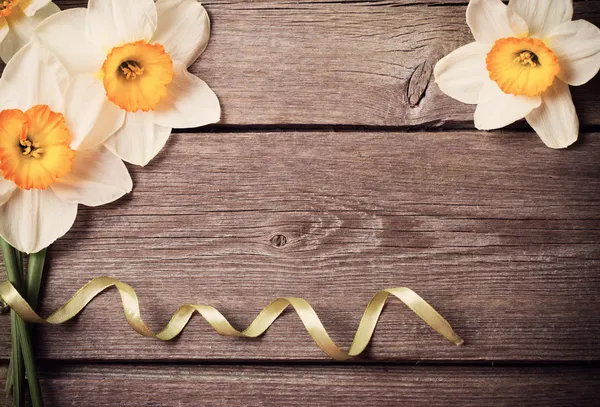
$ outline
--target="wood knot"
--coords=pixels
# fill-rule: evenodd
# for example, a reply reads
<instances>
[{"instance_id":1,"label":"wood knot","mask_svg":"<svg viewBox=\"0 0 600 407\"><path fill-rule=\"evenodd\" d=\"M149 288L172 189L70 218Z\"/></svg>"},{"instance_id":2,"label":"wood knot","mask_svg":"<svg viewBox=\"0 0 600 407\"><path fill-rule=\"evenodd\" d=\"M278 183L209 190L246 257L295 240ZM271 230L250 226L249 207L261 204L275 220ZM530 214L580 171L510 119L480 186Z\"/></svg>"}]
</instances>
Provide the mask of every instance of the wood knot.
<instances>
[{"instance_id":1,"label":"wood knot","mask_svg":"<svg viewBox=\"0 0 600 407\"><path fill-rule=\"evenodd\" d=\"M275 247L280 248L286 245L288 241L287 237L286 236L281 234L278 234L273 236L270 240L271 244Z\"/></svg>"},{"instance_id":2,"label":"wood knot","mask_svg":"<svg viewBox=\"0 0 600 407\"><path fill-rule=\"evenodd\" d=\"M407 82L406 91L406 99L409 107L417 107L423 98L428 87L433 70L431 65L426 61L418 65L414 70Z\"/></svg>"}]
</instances>

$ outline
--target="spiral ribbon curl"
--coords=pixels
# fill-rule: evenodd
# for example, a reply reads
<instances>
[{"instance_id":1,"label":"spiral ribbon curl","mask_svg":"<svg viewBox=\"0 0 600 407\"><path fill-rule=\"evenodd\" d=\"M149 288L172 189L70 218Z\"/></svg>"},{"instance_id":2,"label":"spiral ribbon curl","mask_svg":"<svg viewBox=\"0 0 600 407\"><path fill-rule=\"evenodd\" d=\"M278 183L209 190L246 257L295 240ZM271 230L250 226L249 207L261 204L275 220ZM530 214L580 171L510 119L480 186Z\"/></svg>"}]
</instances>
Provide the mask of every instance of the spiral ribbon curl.
<instances>
[{"instance_id":1,"label":"spiral ribbon curl","mask_svg":"<svg viewBox=\"0 0 600 407\"><path fill-rule=\"evenodd\" d=\"M218 334L225 336L255 338L261 336L290 305L299 316L309 334L320 349L334 360L343 361L360 355L367 347L372 337L385 303L390 295L397 298L406 305L434 330L456 345L460 345L464 342L453 330L449 323L421 297L409 288L403 287L386 289L377 293L367 305L351 346L348 352L343 351L333 342L313 308L305 299L290 297L277 299L264 308L251 324L243 331L236 330L214 306L187 304L180 307L163 330L158 333L152 333L141 317L138 298L132 287L116 279L108 277L100 277L91 281L83 287L62 307L45 319L36 313L9 282L0 283L0 299L18 313L26 322L53 325L64 323L77 316L97 295L114 286L120 294L126 318L131 327L141 335L167 341L176 337L182 332L195 312L199 313L214 329Z\"/></svg>"}]
</instances>

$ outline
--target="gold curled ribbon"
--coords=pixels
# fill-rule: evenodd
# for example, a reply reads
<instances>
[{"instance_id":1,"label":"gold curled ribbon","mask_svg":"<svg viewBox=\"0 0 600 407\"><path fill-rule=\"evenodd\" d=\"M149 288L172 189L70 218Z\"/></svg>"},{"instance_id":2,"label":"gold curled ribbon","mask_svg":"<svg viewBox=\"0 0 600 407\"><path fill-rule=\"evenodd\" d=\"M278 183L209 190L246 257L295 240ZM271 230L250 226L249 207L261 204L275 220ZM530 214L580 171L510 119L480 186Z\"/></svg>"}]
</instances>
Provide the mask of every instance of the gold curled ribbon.
<instances>
[{"instance_id":1,"label":"gold curled ribbon","mask_svg":"<svg viewBox=\"0 0 600 407\"><path fill-rule=\"evenodd\" d=\"M235 329L219 311L212 306L187 304L179 307L165 328L156 334L151 331L141 318L138 298L132 287L116 279L108 277L100 277L91 281L83 287L62 307L45 319L36 313L9 282L0 283L0 298L23 318L27 322L32 323L56 325L69 321L82 311L94 298L104 291L114 286L119 292L127 321L134 330L143 336L156 338L163 341L171 340L181 333L195 312L199 313L220 335L225 336L255 338L261 336L290 305L299 316L309 334L322 351L334 360L343 361L360 355L367 347L371 339L386 301L391 294L406 305L434 330L456 345L463 345L463 340L455 333L450 325L440 314L415 292L406 287L386 289L377 293L367 305L351 346L348 352L344 352L333 342L316 313L309 303L301 298L280 298L270 303L243 332Z\"/></svg>"}]
</instances>

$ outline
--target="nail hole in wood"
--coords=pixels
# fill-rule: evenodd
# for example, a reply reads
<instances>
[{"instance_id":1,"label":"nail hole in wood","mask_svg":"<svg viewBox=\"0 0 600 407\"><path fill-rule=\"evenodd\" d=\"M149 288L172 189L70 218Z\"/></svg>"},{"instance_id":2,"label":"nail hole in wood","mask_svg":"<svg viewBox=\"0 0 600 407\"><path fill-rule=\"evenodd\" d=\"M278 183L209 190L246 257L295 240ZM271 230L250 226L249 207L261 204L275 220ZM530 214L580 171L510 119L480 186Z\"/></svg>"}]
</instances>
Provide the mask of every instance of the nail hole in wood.
<instances>
[{"instance_id":1,"label":"nail hole in wood","mask_svg":"<svg viewBox=\"0 0 600 407\"><path fill-rule=\"evenodd\" d=\"M272 237L270 241L273 246L279 248L280 248L286 245L287 243L287 238L286 236L281 234L277 234Z\"/></svg>"}]
</instances>

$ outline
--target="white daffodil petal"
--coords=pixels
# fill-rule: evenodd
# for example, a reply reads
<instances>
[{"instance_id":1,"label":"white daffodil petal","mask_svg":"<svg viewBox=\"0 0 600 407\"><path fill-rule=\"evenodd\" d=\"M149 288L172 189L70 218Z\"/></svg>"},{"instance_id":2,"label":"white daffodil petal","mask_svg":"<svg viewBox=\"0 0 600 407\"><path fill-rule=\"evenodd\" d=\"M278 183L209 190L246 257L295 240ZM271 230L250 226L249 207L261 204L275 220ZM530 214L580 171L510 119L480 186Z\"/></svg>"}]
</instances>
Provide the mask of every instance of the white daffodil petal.
<instances>
[{"instance_id":1,"label":"white daffodil petal","mask_svg":"<svg viewBox=\"0 0 600 407\"><path fill-rule=\"evenodd\" d=\"M553 51L559 60L560 66L560 70L558 77L565 82L573 86L579 86L584 84L593 78L598 72L600 68L600 29L587 21L583 20L577 20L564 23L552 30L548 36L547 40Z\"/></svg>"},{"instance_id":2,"label":"white daffodil petal","mask_svg":"<svg viewBox=\"0 0 600 407\"><path fill-rule=\"evenodd\" d=\"M528 31L527 23L519 16L509 12L506 5L500 0L471 0L467 8L467 23L471 30L476 41L482 43L491 45L498 39L502 38L526 35Z\"/></svg>"},{"instance_id":3,"label":"white daffodil petal","mask_svg":"<svg viewBox=\"0 0 600 407\"><path fill-rule=\"evenodd\" d=\"M12 14L7 20L10 29L5 38L0 44L0 58L6 63L13 57L15 53L30 41L37 26L48 17L61 11L54 3L50 3L36 12L34 16L30 17L26 16L18 7L12 9Z\"/></svg>"},{"instance_id":4,"label":"white daffodil petal","mask_svg":"<svg viewBox=\"0 0 600 407\"><path fill-rule=\"evenodd\" d=\"M47 247L59 238L66 234L73 224L77 213L77 204L69 203L60 200L52 190L26 190L16 189L11 197L4 205L0 206L0 230L0 234L5 240L19 251L27 253L35 253Z\"/></svg>"},{"instance_id":5,"label":"white daffodil petal","mask_svg":"<svg viewBox=\"0 0 600 407\"><path fill-rule=\"evenodd\" d=\"M1 81L14 93L14 107L25 111L36 105L48 105L54 112L62 112L65 94L69 84L69 75L62 65L54 55L44 47L32 41L17 52L5 68Z\"/></svg>"},{"instance_id":6,"label":"white daffodil petal","mask_svg":"<svg viewBox=\"0 0 600 407\"><path fill-rule=\"evenodd\" d=\"M9 26L7 21L4 17L0 17L0 43L4 40L9 33Z\"/></svg>"},{"instance_id":7,"label":"white daffodil petal","mask_svg":"<svg viewBox=\"0 0 600 407\"><path fill-rule=\"evenodd\" d=\"M168 88L168 96L160 102L154 112L156 124L161 126L175 128L192 128L218 122L220 118L220 106L218 98L206 83L197 77L188 72L186 66L180 63L174 63L174 76L172 81Z\"/></svg>"},{"instance_id":8,"label":"white daffodil petal","mask_svg":"<svg viewBox=\"0 0 600 407\"><path fill-rule=\"evenodd\" d=\"M52 16L47 19L36 28L34 35L35 38L54 53L72 76L84 73L95 73L100 71L106 56L102 48L91 42L86 39L85 28L86 10L82 8L76 8L63 11Z\"/></svg>"},{"instance_id":9,"label":"white daffodil petal","mask_svg":"<svg viewBox=\"0 0 600 407\"><path fill-rule=\"evenodd\" d=\"M104 87L101 81L90 75L84 74L74 77L68 89L65 99L65 107L64 112L67 125L73 137L71 148L75 150L92 148L101 145L123 125L126 112L107 99Z\"/></svg>"},{"instance_id":10,"label":"white daffodil petal","mask_svg":"<svg viewBox=\"0 0 600 407\"><path fill-rule=\"evenodd\" d=\"M44 7L45 7L49 4L51 0L21 0L18 4L19 8L23 11L24 14L30 17L34 15L39 10Z\"/></svg>"},{"instance_id":11,"label":"white daffodil petal","mask_svg":"<svg viewBox=\"0 0 600 407\"><path fill-rule=\"evenodd\" d=\"M0 205L2 205L9 200L13 193L17 188L16 184L14 184L14 182L6 180L0 175Z\"/></svg>"},{"instance_id":12,"label":"white daffodil petal","mask_svg":"<svg viewBox=\"0 0 600 407\"><path fill-rule=\"evenodd\" d=\"M547 146L556 149L565 148L574 143L578 139L579 126L579 122L568 85L560 80L555 80L554 84L542 95L542 102L541 106L531 112L526 118L528 122Z\"/></svg>"},{"instance_id":13,"label":"white daffodil petal","mask_svg":"<svg viewBox=\"0 0 600 407\"><path fill-rule=\"evenodd\" d=\"M198 0L158 0L156 4L158 15L158 24L157 29L154 35L153 42L162 44L174 61L182 62L189 67L201 54L206 48L208 44L210 35L210 20L208 14Z\"/></svg>"},{"instance_id":14,"label":"white daffodil petal","mask_svg":"<svg viewBox=\"0 0 600 407\"><path fill-rule=\"evenodd\" d=\"M15 86L0 79L0 111L8 109L14 109L18 102L17 101L18 99L14 91Z\"/></svg>"},{"instance_id":15,"label":"white daffodil petal","mask_svg":"<svg viewBox=\"0 0 600 407\"><path fill-rule=\"evenodd\" d=\"M496 83L491 80L487 80L484 84L480 96L479 103L476 109L475 116L475 125L478 130L489 130L501 128L513 123L518 120L522 119L541 104L541 97L516 96L502 92Z\"/></svg>"},{"instance_id":16,"label":"white daffodil petal","mask_svg":"<svg viewBox=\"0 0 600 407\"><path fill-rule=\"evenodd\" d=\"M137 165L144 166L159 153L166 143L171 133L171 128L163 127L155 124L153 114L140 111L135 113L127 113L125 119L124 125L110 138L105 142L105 146L111 151L125 161Z\"/></svg>"},{"instance_id":17,"label":"white daffodil petal","mask_svg":"<svg viewBox=\"0 0 600 407\"><path fill-rule=\"evenodd\" d=\"M434 71L435 80L441 90L447 95L464 103L471 104L478 104L479 94L484 83L489 77L486 67L486 55L489 50L489 46L474 42L457 49L450 54L440 60L436 65Z\"/></svg>"},{"instance_id":18,"label":"white daffodil petal","mask_svg":"<svg viewBox=\"0 0 600 407\"><path fill-rule=\"evenodd\" d=\"M156 30L157 24L157 11L153 0L88 0L86 24L88 39L103 47L108 51L117 45L142 40L150 40Z\"/></svg>"},{"instance_id":19,"label":"white daffodil petal","mask_svg":"<svg viewBox=\"0 0 600 407\"><path fill-rule=\"evenodd\" d=\"M104 147L100 147L92 150L78 151L73 163L72 173L58 179L51 187L58 197L65 202L77 203L89 206L100 206L115 201L131 191L133 186L132 180L126 167L120 159Z\"/></svg>"},{"instance_id":20,"label":"white daffodil petal","mask_svg":"<svg viewBox=\"0 0 600 407\"><path fill-rule=\"evenodd\" d=\"M571 20L573 16L573 0L510 0L508 7L510 13L515 14L523 18L529 27L529 36L541 36L548 33L551 29L560 24Z\"/></svg>"},{"instance_id":21,"label":"white daffodil petal","mask_svg":"<svg viewBox=\"0 0 600 407\"><path fill-rule=\"evenodd\" d=\"M7 109L12 109L15 107L16 101L15 103L16 98L11 90L12 89L0 80L0 112Z\"/></svg>"}]
</instances>

